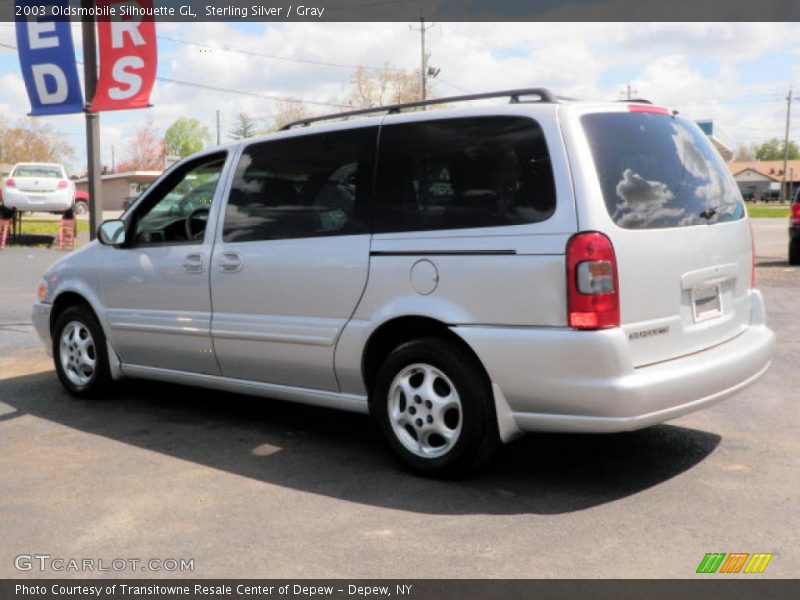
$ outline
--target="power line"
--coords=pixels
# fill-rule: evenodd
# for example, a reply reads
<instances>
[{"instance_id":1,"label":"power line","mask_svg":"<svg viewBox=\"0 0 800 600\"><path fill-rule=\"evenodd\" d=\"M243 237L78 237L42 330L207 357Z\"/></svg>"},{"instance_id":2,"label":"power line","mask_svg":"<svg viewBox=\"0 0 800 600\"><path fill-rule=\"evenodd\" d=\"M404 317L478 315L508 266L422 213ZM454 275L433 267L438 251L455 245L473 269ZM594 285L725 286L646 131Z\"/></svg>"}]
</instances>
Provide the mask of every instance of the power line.
<instances>
[{"instance_id":1,"label":"power line","mask_svg":"<svg viewBox=\"0 0 800 600\"><path fill-rule=\"evenodd\" d=\"M244 55L253 57L318 66L347 69L351 70L361 67L377 70L408 73L412 70L397 67L393 67L386 65L380 67L369 65L358 65L317 60L313 59L270 54L241 49L229 46L207 43L200 43L164 35L156 35L158 39L164 40L179 44L193 46L201 48L212 48L216 50ZM4 26L13 27L11 24L0 24ZM11 48L13 47L2 44L5 47ZM392 3L387 1L385 4ZM404 2L408 0L399 0Z\"/></svg>"},{"instance_id":2,"label":"power line","mask_svg":"<svg viewBox=\"0 0 800 600\"><path fill-rule=\"evenodd\" d=\"M221 87L158 76L156 79L161 82L195 88L205 89L218 92L259 98L276 101L281 101L322 106L332 108L353 108L351 105L299 99L287 96L273 95Z\"/></svg>"},{"instance_id":3,"label":"power line","mask_svg":"<svg viewBox=\"0 0 800 600\"><path fill-rule=\"evenodd\" d=\"M228 46L223 46L205 43L203 44L196 42L175 38L170 36L158 35L157 38L180 44L194 46L204 48L208 48L255 57L305 64L337 68L354 69L361 67L378 70L408 73L411 70L401 68L386 66L381 67L366 65L356 65L315 60L311 59L274 55L235 48Z\"/></svg>"},{"instance_id":4,"label":"power line","mask_svg":"<svg viewBox=\"0 0 800 600\"><path fill-rule=\"evenodd\" d=\"M445 85L460 91L471 94L476 92L453 83L440 77L437 77L437 82Z\"/></svg>"},{"instance_id":5,"label":"power line","mask_svg":"<svg viewBox=\"0 0 800 600\"><path fill-rule=\"evenodd\" d=\"M282 101L305 104L320 106L331 108L353 108L351 105L309 100L303 100L291 97L239 90L186 81L157 75L156 80L166 83L200 89L205 89L218 92L259 98L276 101ZM0 46L15 50L18 50L15 45L0 43ZM83 64L83 61L75 61L79 64Z\"/></svg>"}]
</instances>

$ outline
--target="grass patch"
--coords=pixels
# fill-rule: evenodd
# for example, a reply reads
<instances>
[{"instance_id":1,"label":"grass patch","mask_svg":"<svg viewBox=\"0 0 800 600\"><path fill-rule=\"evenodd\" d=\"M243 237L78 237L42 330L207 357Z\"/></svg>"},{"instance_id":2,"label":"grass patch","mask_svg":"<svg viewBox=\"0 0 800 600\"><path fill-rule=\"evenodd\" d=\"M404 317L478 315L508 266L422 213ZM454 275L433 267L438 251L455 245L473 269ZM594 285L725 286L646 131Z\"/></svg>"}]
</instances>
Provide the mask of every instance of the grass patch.
<instances>
[{"instance_id":1,"label":"grass patch","mask_svg":"<svg viewBox=\"0 0 800 600\"><path fill-rule=\"evenodd\" d=\"M27 218L23 215L21 225L21 233L24 235L45 235L58 236L60 223L60 220L34 219ZM89 225L87 220L77 220L78 233L88 232Z\"/></svg>"},{"instance_id":2,"label":"grass patch","mask_svg":"<svg viewBox=\"0 0 800 600\"><path fill-rule=\"evenodd\" d=\"M788 218L791 213L791 209L786 206L753 206L751 205L747 207L748 215L752 218Z\"/></svg>"}]
</instances>

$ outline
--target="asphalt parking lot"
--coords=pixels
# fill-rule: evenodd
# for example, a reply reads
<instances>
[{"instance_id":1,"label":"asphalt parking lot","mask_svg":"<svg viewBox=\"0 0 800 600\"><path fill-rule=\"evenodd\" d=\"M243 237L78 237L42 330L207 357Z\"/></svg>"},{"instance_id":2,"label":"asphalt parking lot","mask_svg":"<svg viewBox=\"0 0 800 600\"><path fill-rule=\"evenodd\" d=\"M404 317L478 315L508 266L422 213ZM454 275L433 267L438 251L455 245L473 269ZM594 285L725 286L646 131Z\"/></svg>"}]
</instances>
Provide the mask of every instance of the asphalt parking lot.
<instances>
[{"instance_id":1,"label":"asphalt parking lot","mask_svg":"<svg viewBox=\"0 0 800 600\"><path fill-rule=\"evenodd\" d=\"M766 296L769 320L778 337L778 352L766 376L737 397L705 411L643 431L612 435L531 435L506 447L490 471L466 481L442 482L415 477L397 467L367 417L261 399L145 382L127 382L116 399L79 401L63 392L30 326L29 308L40 275L61 253L41 249L9 249L0 252L0 577L62 576L62 572L17 571L13 559L20 554L43 554L69 559L194 559L194 572L123 571L93 575L129 577L165 576L226 577L560 577L692 577L706 552L775 552L765 577L800 576L798 512L800 501L800 361L800 269L786 264L786 219L756 220L758 284Z\"/></svg>"}]
</instances>

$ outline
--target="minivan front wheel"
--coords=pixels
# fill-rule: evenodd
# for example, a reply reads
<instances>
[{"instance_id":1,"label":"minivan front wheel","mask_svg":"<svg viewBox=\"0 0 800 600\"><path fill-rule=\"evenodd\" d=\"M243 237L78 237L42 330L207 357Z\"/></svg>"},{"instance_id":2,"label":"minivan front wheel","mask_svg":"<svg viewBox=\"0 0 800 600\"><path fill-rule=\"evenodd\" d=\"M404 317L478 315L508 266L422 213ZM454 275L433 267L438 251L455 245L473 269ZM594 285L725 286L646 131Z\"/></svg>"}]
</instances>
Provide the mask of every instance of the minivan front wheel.
<instances>
[{"instance_id":1,"label":"minivan front wheel","mask_svg":"<svg viewBox=\"0 0 800 600\"><path fill-rule=\"evenodd\" d=\"M111 381L105 338L102 329L91 311L83 306L73 306L64 310L57 319L52 332L54 364L60 381L67 391L78 397L96 396L107 389Z\"/></svg>"},{"instance_id":2,"label":"minivan front wheel","mask_svg":"<svg viewBox=\"0 0 800 600\"><path fill-rule=\"evenodd\" d=\"M490 385L481 365L472 355L458 344L439 338L424 338L402 344L388 356L378 373L372 397L372 410L388 443L403 462L420 472L445 476L461 475L486 463L498 445L498 437Z\"/></svg>"}]
</instances>

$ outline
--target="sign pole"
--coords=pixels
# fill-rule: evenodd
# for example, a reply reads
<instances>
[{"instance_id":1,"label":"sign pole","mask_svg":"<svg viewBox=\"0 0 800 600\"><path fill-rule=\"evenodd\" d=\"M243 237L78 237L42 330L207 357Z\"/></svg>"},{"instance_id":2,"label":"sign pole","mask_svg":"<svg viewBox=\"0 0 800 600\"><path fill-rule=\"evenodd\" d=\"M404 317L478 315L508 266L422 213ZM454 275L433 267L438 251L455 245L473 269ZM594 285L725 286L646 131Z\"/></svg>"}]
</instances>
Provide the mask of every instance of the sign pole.
<instances>
[{"instance_id":1,"label":"sign pole","mask_svg":"<svg viewBox=\"0 0 800 600\"><path fill-rule=\"evenodd\" d=\"M95 240L99 222L102 217L102 189L101 182L102 168L100 152L100 114L88 112L88 107L95 95L97 84L97 59L95 21L93 17L84 17L82 21L82 32L84 64L85 93L87 108L85 113L86 125L87 158L89 205L89 228L90 240ZM94 0L81 0L81 7L91 9L94 5Z\"/></svg>"}]
</instances>

